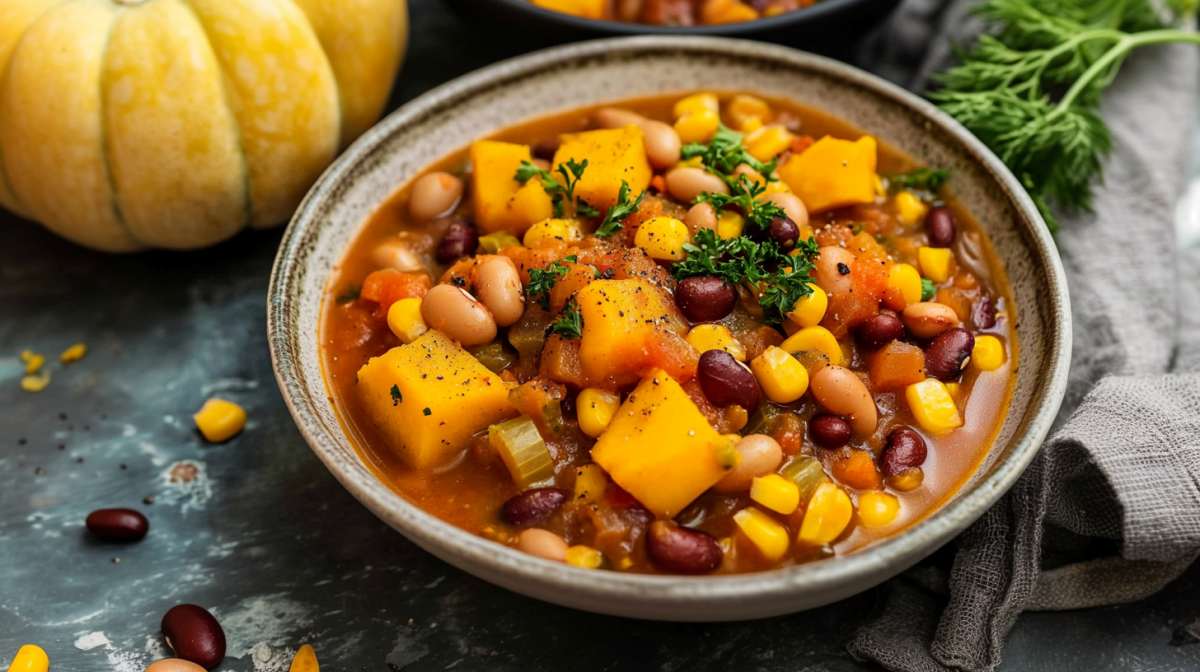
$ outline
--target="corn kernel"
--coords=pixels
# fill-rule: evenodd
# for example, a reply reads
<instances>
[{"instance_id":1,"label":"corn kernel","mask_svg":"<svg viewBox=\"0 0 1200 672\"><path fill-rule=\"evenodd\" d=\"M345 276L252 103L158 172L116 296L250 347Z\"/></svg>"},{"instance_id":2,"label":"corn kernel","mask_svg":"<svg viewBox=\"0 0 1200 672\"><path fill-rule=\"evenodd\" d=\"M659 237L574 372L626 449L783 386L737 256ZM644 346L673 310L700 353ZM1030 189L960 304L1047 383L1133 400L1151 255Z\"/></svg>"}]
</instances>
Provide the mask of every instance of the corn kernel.
<instances>
[{"instance_id":1,"label":"corn kernel","mask_svg":"<svg viewBox=\"0 0 1200 672\"><path fill-rule=\"evenodd\" d=\"M300 647L293 659L289 668L288 672L319 672L318 660L312 645L306 644Z\"/></svg>"},{"instance_id":2,"label":"corn kernel","mask_svg":"<svg viewBox=\"0 0 1200 672\"><path fill-rule=\"evenodd\" d=\"M882 178L877 174L875 174L873 182L876 196L882 198L887 197L887 188Z\"/></svg>"},{"instance_id":3,"label":"corn kernel","mask_svg":"<svg viewBox=\"0 0 1200 672\"><path fill-rule=\"evenodd\" d=\"M769 104L763 99L748 94L737 94L730 100L727 110L727 114L733 124L745 133L749 133L756 129L746 127L749 123L756 122L761 129L762 124L771 117L771 110Z\"/></svg>"},{"instance_id":4,"label":"corn kernel","mask_svg":"<svg viewBox=\"0 0 1200 672\"><path fill-rule=\"evenodd\" d=\"M51 378L49 370L42 370L39 374L24 376L21 381L21 386L24 391L34 393L42 391L49 385Z\"/></svg>"},{"instance_id":5,"label":"corn kernel","mask_svg":"<svg viewBox=\"0 0 1200 672\"><path fill-rule=\"evenodd\" d=\"M877 491L869 491L858 496L858 511L859 519L866 527L883 527L892 523L898 515L900 507L899 501L895 496L885 492Z\"/></svg>"},{"instance_id":6,"label":"corn kernel","mask_svg":"<svg viewBox=\"0 0 1200 672\"><path fill-rule=\"evenodd\" d=\"M734 239L740 237L744 230L745 219L741 214L728 210L722 210L718 212L717 233L720 238L725 239Z\"/></svg>"},{"instance_id":7,"label":"corn kernel","mask_svg":"<svg viewBox=\"0 0 1200 672\"><path fill-rule=\"evenodd\" d=\"M945 386L947 390L953 399L957 402L961 391L961 384L957 382L946 382Z\"/></svg>"},{"instance_id":8,"label":"corn kernel","mask_svg":"<svg viewBox=\"0 0 1200 672\"><path fill-rule=\"evenodd\" d=\"M809 376L804 366L780 347L770 346L758 357L751 362L751 369L767 397L772 401L778 403L789 403L801 397L808 388Z\"/></svg>"},{"instance_id":9,"label":"corn kernel","mask_svg":"<svg viewBox=\"0 0 1200 672\"><path fill-rule=\"evenodd\" d=\"M828 360L829 365L840 366L844 360L844 354L838 341L828 329L820 326L810 326L804 328L784 341L779 347L788 353L814 352L824 355Z\"/></svg>"},{"instance_id":10,"label":"corn kernel","mask_svg":"<svg viewBox=\"0 0 1200 672\"><path fill-rule=\"evenodd\" d=\"M799 542L815 545L825 545L831 543L845 530L851 519L853 512L853 506L849 497L844 490L830 482L825 482L819 486L807 506L798 536Z\"/></svg>"},{"instance_id":11,"label":"corn kernel","mask_svg":"<svg viewBox=\"0 0 1200 672\"><path fill-rule=\"evenodd\" d=\"M587 388L580 392L576 401L577 417L581 430L590 437L596 438L607 429L620 405L620 397L610 392L594 388Z\"/></svg>"},{"instance_id":12,"label":"corn kernel","mask_svg":"<svg viewBox=\"0 0 1200 672\"><path fill-rule=\"evenodd\" d=\"M807 284L813 290L812 294L800 298L793 305L792 311L787 314L790 321L802 327L815 327L821 322L828 308L828 294L813 282Z\"/></svg>"},{"instance_id":13,"label":"corn kernel","mask_svg":"<svg viewBox=\"0 0 1200 672\"><path fill-rule=\"evenodd\" d=\"M574 496L577 501L584 502L597 501L605 492L608 485L608 478L602 467L596 464L588 464L577 468L576 480L574 487Z\"/></svg>"},{"instance_id":14,"label":"corn kernel","mask_svg":"<svg viewBox=\"0 0 1200 672\"><path fill-rule=\"evenodd\" d=\"M757 477L752 480L750 495L751 499L766 508L784 515L790 514L798 508L800 501L800 494L798 486L794 483L777 474L769 474L762 477Z\"/></svg>"},{"instance_id":15,"label":"corn kernel","mask_svg":"<svg viewBox=\"0 0 1200 672\"><path fill-rule=\"evenodd\" d=\"M719 324L701 324L691 329L686 336L686 340L701 353L711 350L721 350L727 352L739 361L745 361L747 353L743 344L735 338L728 328Z\"/></svg>"},{"instance_id":16,"label":"corn kernel","mask_svg":"<svg viewBox=\"0 0 1200 672\"><path fill-rule=\"evenodd\" d=\"M588 569L595 569L600 567L603 562L604 557L602 553L596 549L585 545L577 545L568 548L566 552L566 563L573 566Z\"/></svg>"},{"instance_id":17,"label":"corn kernel","mask_svg":"<svg viewBox=\"0 0 1200 672\"><path fill-rule=\"evenodd\" d=\"M922 293L922 285L920 275L916 268L906 263L896 263L889 273L887 284L889 289L895 288L903 299L904 307L920 302Z\"/></svg>"},{"instance_id":18,"label":"corn kernel","mask_svg":"<svg viewBox=\"0 0 1200 672\"><path fill-rule=\"evenodd\" d=\"M651 258L664 261L682 261L686 256L683 246L689 242L688 230L686 225L681 221L672 217L661 216L653 218L644 222L638 227L634 241L636 246L644 249Z\"/></svg>"},{"instance_id":19,"label":"corn kernel","mask_svg":"<svg viewBox=\"0 0 1200 672\"><path fill-rule=\"evenodd\" d=\"M633 566L634 562L632 558L626 556L617 561L616 566L618 570L626 570Z\"/></svg>"},{"instance_id":20,"label":"corn kernel","mask_svg":"<svg viewBox=\"0 0 1200 672\"><path fill-rule=\"evenodd\" d=\"M26 350L21 352L21 358L25 365L25 375L31 375L37 373L45 363L45 356Z\"/></svg>"},{"instance_id":21,"label":"corn kernel","mask_svg":"<svg viewBox=\"0 0 1200 672\"><path fill-rule=\"evenodd\" d=\"M679 119L692 114L704 112L710 112L715 113L719 112L719 101L718 96L714 93L710 93L704 92L691 95L681 99L675 103L673 110L674 118Z\"/></svg>"},{"instance_id":22,"label":"corn kernel","mask_svg":"<svg viewBox=\"0 0 1200 672\"><path fill-rule=\"evenodd\" d=\"M394 335L406 344L411 343L429 330L422 315L421 310L422 298L404 298L393 303L389 308L387 315L387 324Z\"/></svg>"},{"instance_id":23,"label":"corn kernel","mask_svg":"<svg viewBox=\"0 0 1200 672\"><path fill-rule=\"evenodd\" d=\"M704 168L703 157L699 156L694 156L690 158L682 160L676 164L676 167L685 167Z\"/></svg>"},{"instance_id":24,"label":"corn kernel","mask_svg":"<svg viewBox=\"0 0 1200 672\"><path fill-rule=\"evenodd\" d=\"M1004 346L998 337L988 335L981 335L976 338L971 358L971 364L982 371L992 371L1001 367L1005 360Z\"/></svg>"},{"instance_id":25,"label":"corn kernel","mask_svg":"<svg viewBox=\"0 0 1200 672\"><path fill-rule=\"evenodd\" d=\"M47 672L49 668L49 661L46 653L41 648L34 645L24 645L18 651L8 668L9 672Z\"/></svg>"},{"instance_id":26,"label":"corn kernel","mask_svg":"<svg viewBox=\"0 0 1200 672\"><path fill-rule=\"evenodd\" d=\"M70 364L80 360L87 354L87 346L82 343L77 343L68 348L60 354L60 361L64 364Z\"/></svg>"},{"instance_id":27,"label":"corn kernel","mask_svg":"<svg viewBox=\"0 0 1200 672\"><path fill-rule=\"evenodd\" d=\"M759 117L751 117L739 125L739 128L742 133L747 134L752 133L764 127L764 122Z\"/></svg>"},{"instance_id":28,"label":"corn kernel","mask_svg":"<svg viewBox=\"0 0 1200 672\"><path fill-rule=\"evenodd\" d=\"M701 15L701 24L721 24L752 21L760 17L756 9L736 0L717 0L704 3Z\"/></svg>"},{"instance_id":29,"label":"corn kernel","mask_svg":"<svg viewBox=\"0 0 1200 672\"><path fill-rule=\"evenodd\" d=\"M532 225L526 232L523 238L523 244L527 247L533 247L539 241L545 239L558 239L570 242L582 240L583 236L578 220L553 218L540 221Z\"/></svg>"},{"instance_id":30,"label":"corn kernel","mask_svg":"<svg viewBox=\"0 0 1200 672\"><path fill-rule=\"evenodd\" d=\"M906 388L905 396L912 412L922 429L936 435L944 434L963 425L963 421L949 392L941 381L930 378L921 382L910 385Z\"/></svg>"},{"instance_id":31,"label":"corn kernel","mask_svg":"<svg viewBox=\"0 0 1200 672\"><path fill-rule=\"evenodd\" d=\"M760 161L766 162L777 156L789 148L794 139L793 135L784 127L780 125L768 125L748 135L745 140L746 150L751 156Z\"/></svg>"},{"instance_id":32,"label":"corn kernel","mask_svg":"<svg viewBox=\"0 0 1200 672\"><path fill-rule=\"evenodd\" d=\"M780 179L776 179L774 182L769 182L764 193L767 195L774 193L794 193L787 183ZM803 233L803 227L802 229L801 240L806 240L806 236ZM800 250L794 250L792 251L798 253Z\"/></svg>"},{"instance_id":33,"label":"corn kernel","mask_svg":"<svg viewBox=\"0 0 1200 672\"><path fill-rule=\"evenodd\" d=\"M946 283L952 272L954 259L952 251L948 248L939 248L921 247L918 251L918 260L922 275L937 284Z\"/></svg>"},{"instance_id":34,"label":"corn kernel","mask_svg":"<svg viewBox=\"0 0 1200 672\"><path fill-rule=\"evenodd\" d=\"M786 553L790 545L787 530L767 514L755 508L746 508L734 514L734 520L741 531L758 549L766 559L773 561L781 559Z\"/></svg>"},{"instance_id":35,"label":"corn kernel","mask_svg":"<svg viewBox=\"0 0 1200 672\"><path fill-rule=\"evenodd\" d=\"M198 428L208 442L215 443L224 442L239 433L244 428L246 421L246 412L238 405L222 399L210 398L193 417Z\"/></svg>"},{"instance_id":36,"label":"corn kernel","mask_svg":"<svg viewBox=\"0 0 1200 672\"><path fill-rule=\"evenodd\" d=\"M923 220L928 210L928 206L917 197L910 190L903 190L895 196L894 202L897 210L897 214L902 224L908 227L914 226Z\"/></svg>"},{"instance_id":37,"label":"corn kernel","mask_svg":"<svg viewBox=\"0 0 1200 672\"><path fill-rule=\"evenodd\" d=\"M705 110L690 113L678 119L674 124L674 128L683 143L708 143L716 133L720 124L720 118L717 112Z\"/></svg>"}]
</instances>

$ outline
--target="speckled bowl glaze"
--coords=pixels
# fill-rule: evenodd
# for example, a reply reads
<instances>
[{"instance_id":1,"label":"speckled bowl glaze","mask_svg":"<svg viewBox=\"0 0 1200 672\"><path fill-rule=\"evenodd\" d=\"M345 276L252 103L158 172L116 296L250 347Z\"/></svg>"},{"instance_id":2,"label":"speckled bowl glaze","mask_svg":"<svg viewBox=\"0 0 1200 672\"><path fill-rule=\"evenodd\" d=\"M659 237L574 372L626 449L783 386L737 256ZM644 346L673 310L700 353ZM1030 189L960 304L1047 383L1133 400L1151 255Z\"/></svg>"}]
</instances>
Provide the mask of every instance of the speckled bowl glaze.
<instances>
[{"instance_id":1,"label":"speckled bowl glaze","mask_svg":"<svg viewBox=\"0 0 1200 672\"><path fill-rule=\"evenodd\" d=\"M658 36L610 39L564 46L496 64L435 89L397 110L354 144L313 187L288 227L276 260L269 293L268 328L273 364L286 402L308 443L339 481L369 509L416 544L465 571L522 594L579 609L638 618L695 621L750 619L798 611L835 601L871 587L899 573L947 542L992 506L1030 463L1049 429L1064 392L1070 353L1070 316L1065 278L1054 244L1032 201L1000 161L956 122L916 96L850 66L785 48L723 38ZM584 570L532 557L468 533L427 514L379 482L363 462L341 426L322 377L317 333L327 277L369 214L402 183L445 153L498 129L535 116L592 103L663 92L702 89L757 91L787 97L833 114L920 160L952 170L954 191L980 221L1006 267L1016 303L1021 361L1010 411L982 468L944 506L901 533L839 558L760 573L714 577L651 576Z\"/></svg>"}]
</instances>

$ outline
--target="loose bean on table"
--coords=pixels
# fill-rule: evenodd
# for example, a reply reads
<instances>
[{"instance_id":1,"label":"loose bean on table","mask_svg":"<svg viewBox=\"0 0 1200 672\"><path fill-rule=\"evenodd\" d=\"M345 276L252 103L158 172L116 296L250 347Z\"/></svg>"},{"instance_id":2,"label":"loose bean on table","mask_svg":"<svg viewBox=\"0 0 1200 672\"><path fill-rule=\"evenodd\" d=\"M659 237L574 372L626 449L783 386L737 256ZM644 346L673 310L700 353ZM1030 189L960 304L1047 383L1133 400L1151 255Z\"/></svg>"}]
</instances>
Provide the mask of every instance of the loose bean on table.
<instances>
[{"instance_id":1,"label":"loose bean on table","mask_svg":"<svg viewBox=\"0 0 1200 672\"><path fill-rule=\"evenodd\" d=\"M922 302L907 306L901 314L902 321L910 334L919 339L929 339L957 325L958 321L957 315L953 309L946 305L934 302Z\"/></svg>"},{"instance_id":2,"label":"loose bean on table","mask_svg":"<svg viewBox=\"0 0 1200 672\"><path fill-rule=\"evenodd\" d=\"M845 446L851 439L852 431L848 422L839 416L830 414L819 414L808 420L808 429L810 437L814 444L826 449L833 450Z\"/></svg>"},{"instance_id":3,"label":"loose bean on table","mask_svg":"<svg viewBox=\"0 0 1200 672\"><path fill-rule=\"evenodd\" d=\"M735 448L741 456L741 462L726 474L713 488L717 492L723 494L735 494L749 490L754 478L763 476L776 471L783 459L782 447L772 437L762 434L751 434L738 441Z\"/></svg>"},{"instance_id":4,"label":"loose bean on table","mask_svg":"<svg viewBox=\"0 0 1200 672\"><path fill-rule=\"evenodd\" d=\"M514 262L508 256L492 255L483 258L475 270L475 287L479 300L490 310L497 326L508 326L518 321L521 317L525 308L523 287L519 273Z\"/></svg>"},{"instance_id":5,"label":"loose bean on table","mask_svg":"<svg viewBox=\"0 0 1200 672\"><path fill-rule=\"evenodd\" d=\"M666 173L665 178L667 190L675 199L685 203L690 203L703 193L712 193L729 194L729 188L721 178L705 171L704 169L691 167L682 167L673 169Z\"/></svg>"},{"instance_id":6,"label":"loose bean on table","mask_svg":"<svg viewBox=\"0 0 1200 672\"><path fill-rule=\"evenodd\" d=\"M136 541L145 537L149 528L149 523L146 517L137 510L121 508L101 509L91 512L86 519L86 526L93 534L102 539L113 541Z\"/></svg>"},{"instance_id":7,"label":"loose bean on table","mask_svg":"<svg viewBox=\"0 0 1200 672\"><path fill-rule=\"evenodd\" d=\"M522 531L518 536L517 543L518 550L534 556L553 561L565 562L568 545L561 537L549 531L537 528L531 528Z\"/></svg>"},{"instance_id":8,"label":"loose bean on table","mask_svg":"<svg viewBox=\"0 0 1200 672\"><path fill-rule=\"evenodd\" d=\"M715 538L704 532L683 527L669 521L658 520L650 524L646 537L646 550L648 558L658 568L669 572L683 574L702 574L712 572L720 566L723 556L721 549Z\"/></svg>"},{"instance_id":9,"label":"loose bean on table","mask_svg":"<svg viewBox=\"0 0 1200 672\"><path fill-rule=\"evenodd\" d=\"M710 322L722 319L734 309L737 297L736 289L719 278L713 277L691 277L678 282L675 295L676 303L686 318L692 322Z\"/></svg>"},{"instance_id":10,"label":"loose bean on table","mask_svg":"<svg viewBox=\"0 0 1200 672\"><path fill-rule=\"evenodd\" d=\"M157 661L146 667L145 672L205 672L205 668L189 661L177 658L170 658Z\"/></svg>"},{"instance_id":11,"label":"loose bean on table","mask_svg":"<svg viewBox=\"0 0 1200 672\"><path fill-rule=\"evenodd\" d=\"M881 348L891 342L904 338L905 330L903 322L893 314L881 313L866 320L856 328L856 334L860 342L867 347L873 349Z\"/></svg>"},{"instance_id":12,"label":"loose bean on table","mask_svg":"<svg viewBox=\"0 0 1200 672\"><path fill-rule=\"evenodd\" d=\"M447 229L437 248L436 256L439 263L448 264L467 256L474 254L478 246L478 235L474 227L465 222L453 222Z\"/></svg>"},{"instance_id":13,"label":"loose bean on table","mask_svg":"<svg viewBox=\"0 0 1200 672\"><path fill-rule=\"evenodd\" d=\"M902 426L890 431L880 461L881 471L887 476L896 476L909 469L921 466L927 458L927 446L923 437L915 430L906 426Z\"/></svg>"},{"instance_id":14,"label":"loose bean on table","mask_svg":"<svg viewBox=\"0 0 1200 672\"><path fill-rule=\"evenodd\" d=\"M954 240L956 233L956 227L953 215L947 207L938 206L933 208L926 214L925 227L930 247L943 248L950 247Z\"/></svg>"},{"instance_id":15,"label":"loose bean on table","mask_svg":"<svg viewBox=\"0 0 1200 672\"><path fill-rule=\"evenodd\" d=\"M422 316L429 328L438 330L451 339L459 342L464 346L483 345L495 339L497 331L496 321L490 311L462 288L443 283L432 288L423 299L421 305Z\"/></svg>"},{"instance_id":16,"label":"loose bean on table","mask_svg":"<svg viewBox=\"0 0 1200 672\"><path fill-rule=\"evenodd\" d=\"M413 185L410 196L409 209L414 218L423 221L428 221L448 213L457 205L463 194L464 185L460 178L442 171L435 171L421 177Z\"/></svg>"},{"instance_id":17,"label":"loose bean on table","mask_svg":"<svg viewBox=\"0 0 1200 672\"><path fill-rule=\"evenodd\" d=\"M715 406L722 407L737 405L750 412L756 409L761 399L761 391L755 375L728 352L721 350L709 350L700 355L697 370L697 378L706 398Z\"/></svg>"},{"instance_id":18,"label":"loose bean on table","mask_svg":"<svg viewBox=\"0 0 1200 672\"><path fill-rule=\"evenodd\" d=\"M511 498L503 505L501 513L505 521L513 525L521 526L530 524L558 510L565 504L569 497L569 493L564 490L546 487L529 489Z\"/></svg>"},{"instance_id":19,"label":"loose bean on table","mask_svg":"<svg viewBox=\"0 0 1200 672\"><path fill-rule=\"evenodd\" d=\"M943 381L952 381L960 377L975 345L975 336L963 328L952 328L936 336L925 349L925 368L927 376Z\"/></svg>"},{"instance_id":20,"label":"loose bean on table","mask_svg":"<svg viewBox=\"0 0 1200 672\"><path fill-rule=\"evenodd\" d=\"M226 636L218 622L205 608L192 604L182 604L169 609L162 619L161 628L169 646L179 658L195 663L205 668L214 667L223 660L226 650Z\"/></svg>"},{"instance_id":21,"label":"loose bean on table","mask_svg":"<svg viewBox=\"0 0 1200 672\"><path fill-rule=\"evenodd\" d=\"M818 370L811 378L810 388L817 401L828 411L846 418L855 434L862 436L869 436L874 433L878 422L878 410L870 392L857 374L845 368L837 366L829 366Z\"/></svg>"}]
</instances>

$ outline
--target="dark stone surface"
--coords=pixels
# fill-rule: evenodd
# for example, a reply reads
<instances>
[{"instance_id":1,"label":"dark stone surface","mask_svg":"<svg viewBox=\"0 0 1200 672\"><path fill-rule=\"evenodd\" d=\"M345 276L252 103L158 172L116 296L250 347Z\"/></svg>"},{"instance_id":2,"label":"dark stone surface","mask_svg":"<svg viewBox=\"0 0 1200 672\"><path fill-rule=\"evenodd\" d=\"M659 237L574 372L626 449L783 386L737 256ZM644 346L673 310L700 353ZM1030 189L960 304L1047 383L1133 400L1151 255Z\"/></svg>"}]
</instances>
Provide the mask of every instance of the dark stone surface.
<instances>
[{"instance_id":1,"label":"dark stone surface","mask_svg":"<svg viewBox=\"0 0 1200 672\"><path fill-rule=\"evenodd\" d=\"M286 670L296 646L313 643L325 670L781 670L859 670L841 648L853 629L871 612L885 589L874 590L821 610L758 622L696 625L629 621L572 611L532 601L472 578L422 552L374 518L336 483L302 441L276 389L266 346L264 293L280 231L247 233L206 252L106 256L75 248L29 223L0 212L0 531L0 668L27 642L47 649L55 672L136 672L165 653L158 627L163 613L176 603L191 602L210 607L226 627L230 654L219 670ZM1076 612L1026 615L1010 640L1005 670L1194 670L1200 668L1200 566L1160 594L1139 604ZM439 4L414 2L413 45L393 102L404 101L447 79L507 55L474 39ZM134 545L107 544L88 537L83 524L88 511L103 507L137 507L152 521L149 537ZM238 402L250 412L247 431L223 446L201 441L189 417L213 393ZM39 395L21 392L19 352L26 347L47 354L54 382ZM56 356L74 342L88 343L86 359L64 369ZM101 631L111 643L83 651L76 638Z\"/></svg>"}]
</instances>

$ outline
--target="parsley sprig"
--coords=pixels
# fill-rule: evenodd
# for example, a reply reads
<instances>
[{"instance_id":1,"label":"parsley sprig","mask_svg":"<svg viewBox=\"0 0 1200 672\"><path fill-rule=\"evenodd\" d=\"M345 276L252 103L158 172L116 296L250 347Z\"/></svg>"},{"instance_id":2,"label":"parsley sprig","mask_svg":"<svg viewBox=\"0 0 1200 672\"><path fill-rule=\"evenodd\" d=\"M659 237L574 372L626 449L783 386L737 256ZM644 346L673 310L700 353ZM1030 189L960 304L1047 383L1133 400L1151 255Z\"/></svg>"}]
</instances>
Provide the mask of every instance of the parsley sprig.
<instances>
[{"instance_id":1,"label":"parsley sprig","mask_svg":"<svg viewBox=\"0 0 1200 672\"><path fill-rule=\"evenodd\" d=\"M556 320L550 325L549 332L552 334L557 334L568 340L578 339L582 337L583 320L581 314L577 309L573 300L567 303L563 315Z\"/></svg>"},{"instance_id":2,"label":"parsley sprig","mask_svg":"<svg viewBox=\"0 0 1200 672\"><path fill-rule=\"evenodd\" d=\"M770 201L759 201L757 197L765 192L765 187L744 175L740 175L738 180L727 179L732 194L714 194L706 192L695 199L694 203L708 202L716 211L731 205L739 207L756 230L767 230L775 217L787 216L782 208Z\"/></svg>"},{"instance_id":3,"label":"parsley sprig","mask_svg":"<svg viewBox=\"0 0 1200 672\"><path fill-rule=\"evenodd\" d=\"M907 173L889 175L887 178L889 189L910 189L921 190L936 194L949 178L949 173L945 170L936 170L924 168Z\"/></svg>"},{"instance_id":4,"label":"parsley sprig","mask_svg":"<svg viewBox=\"0 0 1200 672\"><path fill-rule=\"evenodd\" d=\"M759 291L764 323L779 325L798 299L813 293L810 283L815 258L819 256L818 245L813 238L796 243L799 254L794 256L784 253L774 241L756 242L747 237L723 239L710 229L699 229L692 243L683 245L689 257L671 268L677 280L698 276L717 277L730 284L747 282Z\"/></svg>"},{"instance_id":5,"label":"parsley sprig","mask_svg":"<svg viewBox=\"0 0 1200 672\"><path fill-rule=\"evenodd\" d=\"M690 143L682 147L682 156L685 160L699 156L709 171L727 178L743 162L772 181L777 163L775 159L765 163L756 159L748 153L743 145L744 135L721 124L717 132L707 145L699 143Z\"/></svg>"},{"instance_id":6,"label":"parsley sprig","mask_svg":"<svg viewBox=\"0 0 1200 672\"><path fill-rule=\"evenodd\" d=\"M564 203L574 203L577 215L592 217L599 217L599 211L582 199L577 199L574 195L574 191L588 165L586 158L581 164L570 158L554 170L562 176L561 182L551 171L542 169L530 162L523 160L515 174L514 179L523 184L534 178L540 179L544 190L551 195L555 217L562 217L564 213Z\"/></svg>"},{"instance_id":7,"label":"parsley sprig","mask_svg":"<svg viewBox=\"0 0 1200 672\"><path fill-rule=\"evenodd\" d=\"M567 275L569 269L563 262L574 264L578 263L577 255L569 255L558 261L553 262L545 269L529 269L530 281L524 291L544 310L550 310L549 296L550 290L556 285L559 279Z\"/></svg>"},{"instance_id":8,"label":"parsley sprig","mask_svg":"<svg viewBox=\"0 0 1200 672\"><path fill-rule=\"evenodd\" d=\"M607 211L603 220L594 234L599 237L607 237L612 235L623 228L621 220L637 211L642 200L645 195L645 190L633 201L629 201L630 187L626 181L622 180L617 203Z\"/></svg>"}]
</instances>

